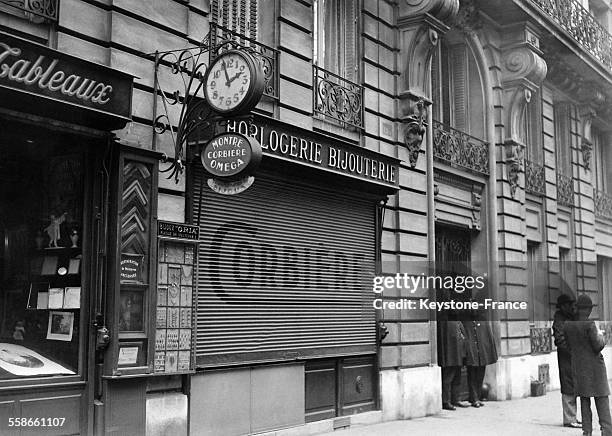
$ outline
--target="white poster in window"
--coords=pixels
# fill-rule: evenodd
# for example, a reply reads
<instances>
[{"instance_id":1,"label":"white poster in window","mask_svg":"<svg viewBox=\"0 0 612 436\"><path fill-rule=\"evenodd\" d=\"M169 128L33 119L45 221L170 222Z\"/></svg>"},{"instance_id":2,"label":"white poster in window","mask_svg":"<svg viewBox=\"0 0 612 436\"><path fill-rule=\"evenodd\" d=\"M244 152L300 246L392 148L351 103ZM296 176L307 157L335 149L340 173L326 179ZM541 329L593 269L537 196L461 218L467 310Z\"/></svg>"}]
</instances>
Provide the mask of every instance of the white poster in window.
<instances>
[{"instance_id":1,"label":"white poster in window","mask_svg":"<svg viewBox=\"0 0 612 436\"><path fill-rule=\"evenodd\" d=\"M131 365L137 365L138 352L139 348L138 346L128 347L119 347L118 366Z\"/></svg>"},{"instance_id":2,"label":"white poster in window","mask_svg":"<svg viewBox=\"0 0 612 436\"><path fill-rule=\"evenodd\" d=\"M56 363L32 350L20 345L5 343L0 343L0 368L16 376L27 376L50 375L64 374L71 375L76 373Z\"/></svg>"},{"instance_id":3,"label":"white poster in window","mask_svg":"<svg viewBox=\"0 0 612 436\"><path fill-rule=\"evenodd\" d=\"M63 308L64 288L49 288L48 309L59 309Z\"/></svg>"},{"instance_id":4,"label":"white poster in window","mask_svg":"<svg viewBox=\"0 0 612 436\"><path fill-rule=\"evenodd\" d=\"M64 309L79 309L80 307L81 287L65 287L63 306Z\"/></svg>"},{"instance_id":5,"label":"white poster in window","mask_svg":"<svg viewBox=\"0 0 612 436\"><path fill-rule=\"evenodd\" d=\"M48 309L49 292L38 292L37 301L37 309Z\"/></svg>"},{"instance_id":6,"label":"white poster in window","mask_svg":"<svg viewBox=\"0 0 612 436\"><path fill-rule=\"evenodd\" d=\"M74 313L68 312L51 311L49 314L49 319L47 337L48 340L72 341L74 318Z\"/></svg>"}]
</instances>

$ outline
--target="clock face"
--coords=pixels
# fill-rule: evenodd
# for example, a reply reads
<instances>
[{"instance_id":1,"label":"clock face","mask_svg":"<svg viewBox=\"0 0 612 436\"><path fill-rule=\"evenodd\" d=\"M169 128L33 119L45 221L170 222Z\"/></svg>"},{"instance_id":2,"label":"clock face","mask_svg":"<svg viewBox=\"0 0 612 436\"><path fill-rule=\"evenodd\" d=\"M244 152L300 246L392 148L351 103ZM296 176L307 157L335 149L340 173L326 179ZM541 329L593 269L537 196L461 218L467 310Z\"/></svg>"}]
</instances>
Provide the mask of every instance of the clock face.
<instances>
[{"instance_id":1,"label":"clock face","mask_svg":"<svg viewBox=\"0 0 612 436\"><path fill-rule=\"evenodd\" d=\"M209 69L205 85L205 91L207 100L210 106L215 110L219 112L228 112L233 110L237 107L248 97L252 79L252 74L251 69L245 57L235 52L227 52L219 57Z\"/></svg>"}]
</instances>

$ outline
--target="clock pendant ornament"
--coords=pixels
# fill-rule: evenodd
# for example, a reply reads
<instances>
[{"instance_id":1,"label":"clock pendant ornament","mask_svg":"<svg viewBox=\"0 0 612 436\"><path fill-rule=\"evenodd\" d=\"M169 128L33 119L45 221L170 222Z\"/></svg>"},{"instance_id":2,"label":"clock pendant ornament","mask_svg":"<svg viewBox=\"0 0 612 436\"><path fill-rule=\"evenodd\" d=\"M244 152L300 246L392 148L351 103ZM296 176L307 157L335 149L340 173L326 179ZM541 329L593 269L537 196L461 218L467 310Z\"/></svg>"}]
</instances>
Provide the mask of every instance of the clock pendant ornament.
<instances>
[{"instance_id":1,"label":"clock pendant ornament","mask_svg":"<svg viewBox=\"0 0 612 436\"><path fill-rule=\"evenodd\" d=\"M247 113L257 105L263 94L264 86L264 74L260 63L248 52L241 50L230 50L219 55L209 67L204 80L204 94L209 105L214 111L224 115L235 115Z\"/></svg>"}]
</instances>

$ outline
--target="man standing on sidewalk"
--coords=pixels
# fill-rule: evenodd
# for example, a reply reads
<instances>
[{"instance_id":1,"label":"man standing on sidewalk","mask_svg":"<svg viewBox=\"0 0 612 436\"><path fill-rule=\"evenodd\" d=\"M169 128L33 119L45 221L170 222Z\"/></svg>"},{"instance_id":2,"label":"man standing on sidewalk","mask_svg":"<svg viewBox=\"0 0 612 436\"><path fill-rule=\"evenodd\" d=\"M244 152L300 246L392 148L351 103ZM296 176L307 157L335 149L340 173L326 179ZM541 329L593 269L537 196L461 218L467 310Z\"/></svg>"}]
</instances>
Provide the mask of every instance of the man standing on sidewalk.
<instances>
[{"instance_id":1,"label":"man standing on sidewalk","mask_svg":"<svg viewBox=\"0 0 612 436\"><path fill-rule=\"evenodd\" d=\"M478 408L484 405L481 400L483 383L487 365L495 363L498 359L498 354L489 320L489 313L484 309L470 311L468 319L464 320L463 324L466 335L467 354L466 359L469 393L469 401L473 407ZM472 300L481 303L481 307L485 307L483 303L486 298L490 298L488 292L488 288L482 288Z\"/></svg>"},{"instance_id":2,"label":"man standing on sidewalk","mask_svg":"<svg viewBox=\"0 0 612 436\"><path fill-rule=\"evenodd\" d=\"M581 426L576 417L577 413L577 407L576 396L574 392L573 379L571 363L571 357L563 329L564 324L568 321L573 321L576 313L576 302L572 295L562 294L557 299L557 310L554 315L553 327L554 342L557 348L557 354L562 401L563 417L563 425L566 427L580 428Z\"/></svg>"},{"instance_id":3,"label":"man standing on sidewalk","mask_svg":"<svg viewBox=\"0 0 612 436\"><path fill-rule=\"evenodd\" d=\"M601 352L605 346L605 341L601 332L597 328L593 320L587 320L591 313L593 304L591 298L584 294L578 297L577 304L577 321L566 322L563 329L567 342L570 351L575 394L581 397L581 408L583 436L592 436L592 424L591 397L595 397L595 402L600 424L602 436L612 436L612 420L609 407L609 388L605 363Z\"/></svg>"},{"instance_id":4,"label":"man standing on sidewalk","mask_svg":"<svg viewBox=\"0 0 612 436\"><path fill-rule=\"evenodd\" d=\"M468 407L459 402L459 392L461 381L461 371L466 355L466 334L463 326L455 310L450 310L440 311L437 324L438 342L438 363L441 368L442 378L442 407L446 410L456 410L456 407ZM443 290L439 293L441 301L450 301L451 298L448 292Z\"/></svg>"}]
</instances>

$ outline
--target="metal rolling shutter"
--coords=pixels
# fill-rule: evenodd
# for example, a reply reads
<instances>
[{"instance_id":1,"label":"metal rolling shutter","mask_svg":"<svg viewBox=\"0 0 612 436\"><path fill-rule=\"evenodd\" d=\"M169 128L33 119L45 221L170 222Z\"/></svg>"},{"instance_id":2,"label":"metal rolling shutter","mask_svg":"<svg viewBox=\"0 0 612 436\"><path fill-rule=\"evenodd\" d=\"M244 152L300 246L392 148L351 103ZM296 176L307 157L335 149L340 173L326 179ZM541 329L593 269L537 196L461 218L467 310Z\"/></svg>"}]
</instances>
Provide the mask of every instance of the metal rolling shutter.
<instances>
[{"instance_id":1,"label":"metal rolling shutter","mask_svg":"<svg viewBox=\"0 0 612 436\"><path fill-rule=\"evenodd\" d=\"M257 175L254 185L242 194L231 196L217 194L208 188L200 170L196 170L193 186L193 222L200 225L202 237L199 251L196 354L198 367L262 361L287 360L313 357L373 353L376 348L375 315L372 303L371 279L374 269L375 243L375 204L372 200L274 178L269 175Z\"/></svg>"}]
</instances>

